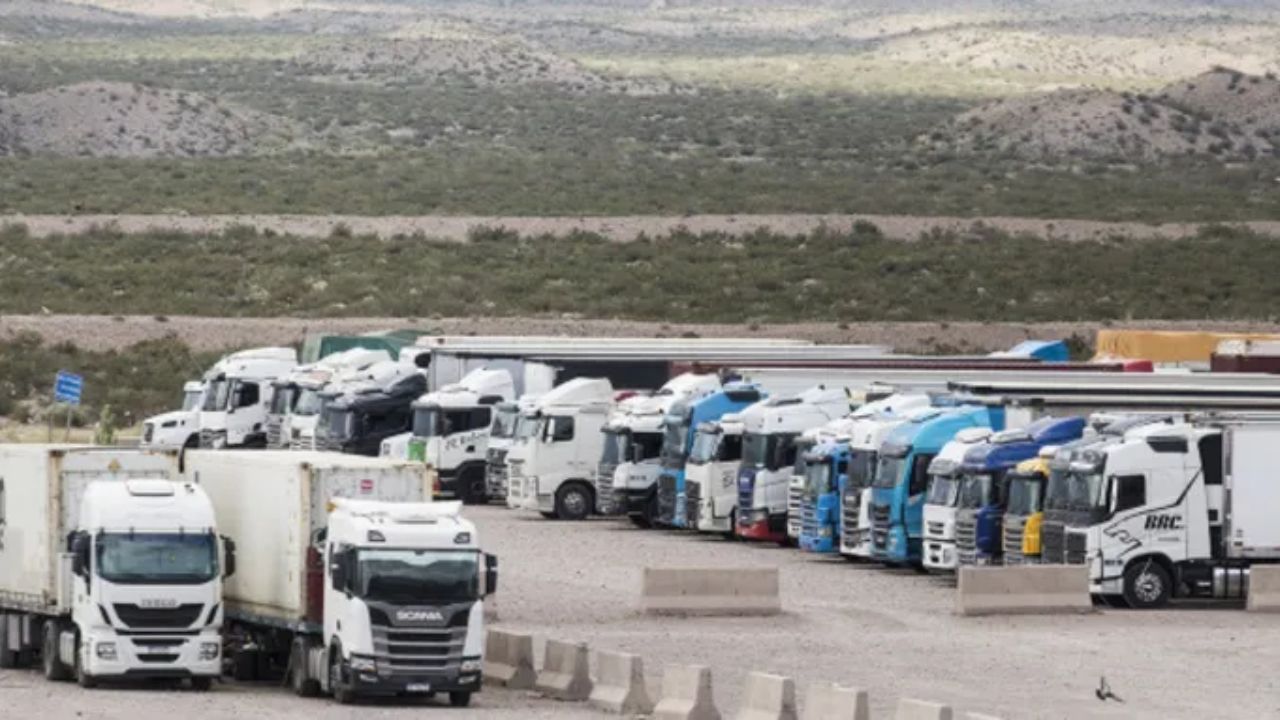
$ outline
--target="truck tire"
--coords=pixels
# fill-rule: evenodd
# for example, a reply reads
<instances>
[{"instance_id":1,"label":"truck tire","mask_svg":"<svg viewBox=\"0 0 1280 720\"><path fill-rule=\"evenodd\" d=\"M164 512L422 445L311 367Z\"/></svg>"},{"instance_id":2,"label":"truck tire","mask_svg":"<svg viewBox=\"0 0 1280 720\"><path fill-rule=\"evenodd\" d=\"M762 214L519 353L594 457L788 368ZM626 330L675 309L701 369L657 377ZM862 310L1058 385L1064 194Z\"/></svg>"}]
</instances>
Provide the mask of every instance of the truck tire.
<instances>
[{"instance_id":1,"label":"truck tire","mask_svg":"<svg viewBox=\"0 0 1280 720\"><path fill-rule=\"evenodd\" d=\"M44 677L50 681L64 681L69 680L71 676L68 668L58 657L59 636L62 628L58 622L50 620L44 623L42 634L41 663Z\"/></svg>"},{"instance_id":2,"label":"truck tire","mask_svg":"<svg viewBox=\"0 0 1280 720\"><path fill-rule=\"evenodd\" d=\"M335 645L330 650L330 667L329 671L330 679L330 689L332 696L337 703L344 705L352 704L355 699L354 692L342 682L341 673L341 651L339 646Z\"/></svg>"},{"instance_id":3,"label":"truck tire","mask_svg":"<svg viewBox=\"0 0 1280 720\"><path fill-rule=\"evenodd\" d=\"M470 691L456 691L449 693L449 702L452 707L467 707L470 705L472 694Z\"/></svg>"},{"instance_id":4,"label":"truck tire","mask_svg":"<svg viewBox=\"0 0 1280 720\"><path fill-rule=\"evenodd\" d=\"M562 520L579 521L586 518L594 506L594 493L580 482L570 482L561 487L556 493L555 504L555 512L557 517Z\"/></svg>"},{"instance_id":5,"label":"truck tire","mask_svg":"<svg viewBox=\"0 0 1280 720\"><path fill-rule=\"evenodd\" d=\"M19 661L18 652L9 649L8 634L8 623L6 614L0 612L0 669L12 669L19 666Z\"/></svg>"},{"instance_id":6,"label":"truck tire","mask_svg":"<svg viewBox=\"0 0 1280 720\"><path fill-rule=\"evenodd\" d=\"M1163 566L1148 558L1131 563L1124 573L1123 584L1123 596L1126 603L1133 609L1152 609L1164 606L1172 596L1172 579Z\"/></svg>"},{"instance_id":7,"label":"truck tire","mask_svg":"<svg viewBox=\"0 0 1280 720\"><path fill-rule=\"evenodd\" d=\"M213 678L206 676L198 676L190 678L191 690L198 692L208 692L212 687Z\"/></svg>"},{"instance_id":8,"label":"truck tire","mask_svg":"<svg viewBox=\"0 0 1280 720\"><path fill-rule=\"evenodd\" d=\"M307 657L309 650L306 642L300 639L295 639L291 647L289 662L289 680L290 686L294 693L300 697L316 697L320 692L320 685L317 680L308 676L307 671Z\"/></svg>"},{"instance_id":9,"label":"truck tire","mask_svg":"<svg viewBox=\"0 0 1280 720\"><path fill-rule=\"evenodd\" d=\"M77 636L76 643L76 649L74 669L75 680L80 687L87 689L91 689L97 687L97 680L85 670L81 661L81 656L86 649L80 647L80 640Z\"/></svg>"},{"instance_id":10,"label":"truck tire","mask_svg":"<svg viewBox=\"0 0 1280 720\"><path fill-rule=\"evenodd\" d=\"M477 471L473 469L464 472L458 479L458 495L465 505L479 505L488 503L488 492L483 470Z\"/></svg>"}]
</instances>

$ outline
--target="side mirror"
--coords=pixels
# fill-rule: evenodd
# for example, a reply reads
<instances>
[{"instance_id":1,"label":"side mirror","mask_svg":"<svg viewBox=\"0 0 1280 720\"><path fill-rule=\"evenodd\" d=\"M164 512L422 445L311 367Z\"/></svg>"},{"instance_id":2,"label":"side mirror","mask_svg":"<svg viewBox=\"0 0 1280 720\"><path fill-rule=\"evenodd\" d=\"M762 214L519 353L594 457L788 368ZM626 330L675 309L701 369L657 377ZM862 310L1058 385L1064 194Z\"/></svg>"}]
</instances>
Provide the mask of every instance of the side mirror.
<instances>
[{"instance_id":1,"label":"side mirror","mask_svg":"<svg viewBox=\"0 0 1280 720\"><path fill-rule=\"evenodd\" d=\"M230 537L222 536L222 540L224 548L224 567L223 578L231 578L236 572L236 544Z\"/></svg>"},{"instance_id":2,"label":"side mirror","mask_svg":"<svg viewBox=\"0 0 1280 720\"><path fill-rule=\"evenodd\" d=\"M330 567L331 585L332 589L341 592L346 592L349 578L349 553L345 550L334 550L331 554Z\"/></svg>"},{"instance_id":3,"label":"side mirror","mask_svg":"<svg viewBox=\"0 0 1280 720\"><path fill-rule=\"evenodd\" d=\"M73 536L71 549L72 555L72 570L74 575L88 579L90 568L90 560L91 538L87 533L79 532Z\"/></svg>"},{"instance_id":4,"label":"side mirror","mask_svg":"<svg viewBox=\"0 0 1280 720\"><path fill-rule=\"evenodd\" d=\"M490 554L484 554L485 566L485 595L491 595L496 593L498 584L498 558Z\"/></svg>"}]
</instances>

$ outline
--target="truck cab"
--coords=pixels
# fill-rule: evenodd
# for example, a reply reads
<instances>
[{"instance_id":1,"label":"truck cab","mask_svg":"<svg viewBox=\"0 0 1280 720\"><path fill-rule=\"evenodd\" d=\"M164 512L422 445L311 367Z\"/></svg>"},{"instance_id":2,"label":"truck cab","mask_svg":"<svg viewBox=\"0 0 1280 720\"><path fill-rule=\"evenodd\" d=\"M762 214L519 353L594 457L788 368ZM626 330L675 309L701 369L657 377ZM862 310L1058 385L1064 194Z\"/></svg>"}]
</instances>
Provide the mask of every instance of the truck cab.
<instances>
[{"instance_id":1,"label":"truck cab","mask_svg":"<svg viewBox=\"0 0 1280 720\"><path fill-rule=\"evenodd\" d=\"M853 422L849 417L840 417L822 425L805 430L796 441L796 458L788 484L787 521L787 542L798 544L803 530L805 514L805 503L811 481L808 465L812 462L823 463L824 457L813 452L840 437L848 438Z\"/></svg>"},{"instance_id":2,"label":"truck cab","mask_svg":"<svg viewBox=\"0 0 1280 720\"><path fill-rule=\"evenodd\" d=\"M361 370L377 362L384 362L391 359L387 352L354 348L325 357L314 363L297 367L289 373L273 382L272 398L266 421L267 443L268 448L280 449L290 447L294 436L293 422L300 400L309 393L319 392L341 373ZM318 408L306 415L299 415L299 429L308 423L303 417L310 419L310 439L314 439L314 421L318 413Z\"/></svg>"},{"instance_id":3,"label":"truck cab","mask_svg":"<svg viewBox=\"0 0 1280 720\"><path fill-rule=\"evenodd\" d=\"M594 480L605 436L601 431L615 405L613 387L607 378L583 378L566 381L540 397L534 409L521 416L517 430L517 438L507 457L509 504L540 512L544 517L571 520L585 519L596 508Z\"/></svg>"},{"instance_id":4,"label":"truck cab","mask_svg":"<svg viewBox=\"0 0 1280 720\"><path fill-rule=\"evenodd\" d=\"M847 414L851 408L848 396L843 388L829 388L819 385L792 397L774 397L764 401L757 412L743 414L744 427L743 458L738 477L738 510L735 534L741 538L786 543L789 480L796 461L797 438L806 430Z\"/></svg>"},{"instance_id":5,"label":"truck cab","mask_svg":"<svg viewBox=\"0 0 1280 720\"><path fill-rule=\"evenodd\" d=\"M389 437L381 443L380 455L387 457L423 462L437 475L439 488L445 496L458 497L469 505L487 502L486 469L488 439L493 420L493 406L514 400L514 383L509 371L482 368L471 371L459 382L421 396L412 405L412 431Z\"/></svg>"},{"instance_id":6,"label":"truck cab","mask_svg":"<svg viewBox=\"0 0 1280 720\"><path fill-rule=\"evenodd\" d=\"M742 437L743 425L740 413L726 413L717 421L704 422L697 427L686 470L686 489L691 499L689 524L700 532L732 535L736 517L737 491L736 479L742 456Z\"/></svg>"},{"instance_id":7,"label":"truck cab","mask_svg":"<svg viewBox=\"0 0 1280 720\"><path fill-rule=\"evenodd\" d=\"M813 552L828 553L838 551L842 529L839 500L847 483L847 475L851 454L848 435L840 435L822 439L804 453L804 486L801 507L801 525L797 543L802 549Z\"/></svg>"},{"instance_id":8,"label":"truck cab","mask_svg":"<svg viewBox=\"0 0 1280 720\"><path fill-rule=\"evenodd\" d=\"M923 543L923 508L927 489L929 465L945 444L963 429L973 427L989 427L996 431L1004 428L1004 408L971 405L947 408L937 407L918 410L909 417L908 422L895 429L881 445L878 465L873 483L871 509L873 558L891 565L921 564Z\"/></svg>"},{"instance_id":9,"label":"truck cab","mask_svg":"<svg viewBox=\"0 0 1280 720\"><path fill-rule=\"evenodd\" d=\"M1059 450L1059 446L1050 445L1042 448L1037 457L1020 463L1008 474L1008 496L1002 527L1003 561L1005 565L1035 564L1041 562L1041 541L1040 532L1043 519L1043 506L1050 473L1050 462Z\"/></svg>"},{"instance_id":10,"label":"truck cab","mask_svg":"<svg viewBox=\"0 0 1280 720\"><path fill-rule=\"evenodd\" d=\"M657 523L682 528L695 528L696 522L690 522L691 508L700 502L701 487L691 489L687 483L686 464L692 446L696 427L701 423L718 419L727 413L742 409L759 401L764 395L759 387L750 383L732 382L722 385L715 375L703 375L697 390L673 404L664 421L664 439L661 454L662 469L657 482L659 519Z\"/></svg>"},{"instance_id":11,"label":"truck cab","mask_svg":"<svg viewBox=\"0 0 1280 720\"><path fill-rule=\"evenodd\" d=\"M412 423L412 403L426 390L426 377L415 367L389 361L372 365L368 370L368 379L322 393L322 407L315 430L316 449L368 456L379 456L383 440L411 429Z\"/></svg>"},{"instance_id":12,"label":"truck cab","mask_svg":"<svg viewBox=\"0 0 1280 720\"><path fill-rule=\"evenodd\" d=\"M184 383L181 409L149 417L144 421L141 439L139 445L142 449L155 450L193 448L199 446L199 415L205 385L200 381L189 381Z\"/></svg>"},{"instance_id":13,"label":"truck cab","mask_svg":"<svg viewBox=\"0 0 1280 720\"><path fill-rule=\"evenodd\" d=\"M205 387L199 417L200 446L206 448L265 447L267 441L266 422L273 389L272 383L293 370L297 365L296 353L292 348L260 348L234 353L219 361L204 377Z\"/></svg>"},{"instance_id":14,"label":"truck cab","mask_svg":"<svg viewBox=\"0 0 1280 720\"><path fill-rule=\"evenodd\" d=\"M923 512L924 528L924 544L923 565L926 570L933 572L951 572L956 568L956 548L955 531L956 509L963 477L960 469L966 453L975 445L988 439L992 433L991 428L965 428L945 445L928 467L928 488Z\"/></svg>"},{"instance_id":15,"label":"truck cab","mask_svg":"<svg viewBox=\"0 0 1280 720\"><path fill-rule=\"evenodd\" d=\"M507 485L507 455L515 441L522 413L533 410L536 405L536 395L526 395L514 402L499 402L493 408L493 419L486 451L486 462L485 477L487 491L490 499L499 499L505 502L508 498Z\"/></svg>"},{"instance_id":16,"label":"truck cab","mask_svg":"<svg viewBox=\"0 0 1280 720\"><path fill-rule=\"evenodd\" d=\"M309 675L342 703L360 696L447 692L453 706L468 705L472 693L481 690L483 638L483 598L496 591L496 559L481 552L475 525L461 517L459 502L393 503L334 498L327 525L318 540L324 547L323 644L308 647Z\"/></svg>"},{"instance_id":17,"label":"truck cab","mask_svg":"<svg viewBox=\"0 0 1280 720\"><path fill-rule=\"evenodd\" d=\"M603 429L604 437L603 449L595 478L596 492L596 511L603 515L627 515L629 490L635 488L638 493L652 494L660 469L659 457L663 439L663 419L670 402L668 397L656 397L648 395L636 395L621 401Z\"/></svg>"},{"instance_id":18,"label":"truck cab","mask_svg":"<svg viewBox=\"0 0 1280 720\"><path fill-rule=\"evenodd\" d=\"M1036 457L1043 446L1067 443L1080 438L1085 426L1084 417L1057 418L1044 416L1024 428L1010 429L992 435L990 439L967 450L961 469L963 479L959 490L955 526L957 560L959 565L998 563L1003 550L1002 522L1008 499L1008 474L1019 462Z\"/></svg>"}]
</instances>

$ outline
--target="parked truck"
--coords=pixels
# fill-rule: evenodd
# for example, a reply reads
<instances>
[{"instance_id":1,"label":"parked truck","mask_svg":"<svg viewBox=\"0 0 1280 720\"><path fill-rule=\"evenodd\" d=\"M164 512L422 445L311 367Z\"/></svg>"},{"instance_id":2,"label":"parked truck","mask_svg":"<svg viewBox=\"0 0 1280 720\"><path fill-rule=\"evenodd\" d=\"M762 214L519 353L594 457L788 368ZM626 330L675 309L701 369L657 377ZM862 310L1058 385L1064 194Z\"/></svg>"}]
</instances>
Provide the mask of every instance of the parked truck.
<instances>
[{"instance_id":1,"label":"parked truck","mask_svg":"<svg viewBox=\"0 0 1280 720\"><path fill-rule=\"evenodd\" d=\"M852 431L853 419L847 416L834 419L825 424L810 428L801 433L796 442L796 459L788 482L787 527L787 537L788 543L799 545L804 523L804 507L808 489L815 478L810 477L809 467L810 462L822 463L827 459L825 455L815 454L814 450L830 444L838 438L847 438ZM847 454L847 446L840 451Z\"/></svg>"},{"instance_id":2,"label":"parked truck","mask_svg":"<svg viewBox=\"0 0 1280 720\"><path fill-rule=\"evenodd\" d=\"M457 383L423 395L412 404L412 430L383 440L380 454L385 457L425 462L443 495L460 498L466 504L480 504L488 501L486 474L488 440L493 421L493 408L499 403L514 400L514 384L508 370L475 369Z\"/></svg>"},{"instance_id":3,"label":"parked truck","mask_svg":"<svg viewBox=\"0 0 1280 720\"><path fill-rule=\"evenodd\" d=\"M484 598L496 588L496 559L482 553L475 527L461 516L459 502L431 502L432 489L423 464L327 453L269 451L261 453L192 453L185 474L208 492L222 529L241 550L238 573L226 584L224 600L231 671L240 680L282 673L287 684L299 695L329 694L344 704L360 696L447 693L452 705L467 705L481 684Z\"/></svg>"},{"instance_id":4,"label":"parked truck","mask_svg":"<svg viewBox=\"0 0 1280 720\"><path fill-rule=\"evenodd\" d=\"M486 454L486 465L485 472L487 492L491 500L496 499L506 502L508 498L508 476L506 457L517 436L521 416L526 412L532 412L536 406L537 395L524 395L516 402L502 402L495 405L493 411L494 417L490 432Z\"/></svg>"},{"instance_id":5,"label":"parked truck","mask_svg":"<svg viewBox=\"0 0 1280 720\"><path fill-rule=\"evenodd\" d=\"M688 522L690 526L703 533L717 533L732 537L736 526L737 502L737 476L742 457L743 413L749 411L754 404L739 412L726 413L717 421L702 422L697 428L686 469L686 493L692 500L688 506L691 513Z\"/></svg>"},{"instance_id":6,"label":"parked truck","mask_svg":"<svg viewBox=\"0 0 1280 720\"><path fill-rule=\"evenodd\" d=\"M85 688L112 679L186 678L196 690L206 690L220 672L223 617L221 607L223 577L235 572L234 546L219 541L212 505L200 486L179 481L177 453L61 445L0 445L0 668L14 668L38 658L48 680L76 679Z\"/></svg>"},{"instance_id":7,"label":"parked truck","mask_svg":"<svg viewBox=\"0 0 1280 720\"><path fill-rule=\"evenodd\" d=\"M848 435L824 439L807 451L805 467L805 485L800 509L801 525L797 540L800 547L807 551L825 553L836 552L839 547L842 528L839 499L847 483L848 466L852 456Z\"/></svg>"},{"instance_id":8,"label":"parked truck","mask_svg":"<svg viewBox=\"0 0 1280 720\"><path fill-rule=\"evenodd\" d=\"M1009 475L1008 484L1008 499L1002 524L1003 564L1008 565L1037 564L1041 558L1041 545L1040 530L1043 519L1044 499L1051 472L1050 462L1059 450L1059 446L1045 446L1036 457L1019 463Z\"/></svg>"},{"instance_id":9,"label":"parked truck","mask_svg":"<svg viewBox=\"0 0 1280 720\"><path fill-rule=\"evenodd\" d=\"M963 480L959 490L955 524L956 557L958 565L997 564L1001 561L1003 548L1002 521L1008 502L1009 474L1019 462L1036 457L1043 447L1060 445L1080 439L1086 423L1084 417L1043 417L1022 428L1006 430L995 434L987 441L967 450L961 469Z\"/></svg>"},{"instance_id":10,"label":"parked truck","mask_svg":"<svg viewBox=\"0 0 1280 720\"><path fill-rule=\"evenodd\" d=\"M1177 597L1242 598L1247 592L1250 566L1254 563L1280 561L1280 527L1273 521L1280 506L1280 486L1276 485L1274 453L1280 437L1280 423L1274 416L1210 415L1191 422L1152 423L1130 431L1122 440L1073 460L1068 473L1086 493L1089 522L1066 530L1067 559L1089 565L1090 592L1135 608L1155 608Z\"/></svg>"},{"instance_id":11,"label":"parked truck","mask_svg":"<svg viewBox=\"0 0 1280 720\"><path fill-rule=\"evenodd\" d=\"M143 423L142 434L139 445L143 449L158 450L192 448L199 447L199 415L205 383L198 381L184 382L181 409L172 411L147 418Z\"/></svg>"},{"instance_id":12,"label":"parked truck","mask_svg":"<svg viewBox=\"0 0 1280 720\"><path fill-rule=\"evenodd\" d=\"M882 445L872 491L870 514L872 525L873 558L890 565L923 565L923 510L927 486L929 465L943 447L961 430L971 427L989 427L997 431L1004 428L1004 411L1002 407L968 405L955 407L935 407L919 410L888 436Z\"/></svg>"},{"instance_id":13,"label":"parked truck","mask_svg":"<svg viewBox=\"0 0 1280 720\"><path fill-rule=\"evenodd\" d=\"M744 423L743 458L738 477L738 511L735 535L747 539L773 541L784 545L787 541L786 528L789 479L795 463L796 440L803 431L847 414L850 410L850 400L844 388L829 388L819 385L791 397L776 396L767 400L761 412L743 415Z\"/></svg>"},{"instance_id":14,"label":"parked truck","mask_svg":"<svg viewBox=\"0 0 1280 720\"><path fill-rule=\"evenodd\" d=\"M296 352L291 348L256 348L238 352L221 359L204 377L205 386L199 418L200 447L218 449L244 447L266 447L266 422L273 389L272 382L294 370L297 365Z\"/></svg>"},{"instance_id":15,"label":"parked truck","mask_svg":"<svg viewBox=\"0 0 1280 720\"><path fill-rule=\"evenodd\" d=\"M359 373L376 363L392 359L385 350L370 350L357 347L331 354L316 362L295 367L292 371L273 382L272 398L266 421L267 447L277 449L292 447L296 441L300 446L306 438L314 441L314 430L320 407L317 398L322 391L343 377Z\"/></svg>"},{"instance_id":16,"label":"parked truck","mask_svg":"<svg viewBox=\"0 0 1280 720\"><path fill-rule=\"evenodd\" d=\"M672 395L651 395L637 394L620 402L602 430L604 437L602 453L595 478L596 490L596 512L603 515L627 515L626 490L631 485L648 488L654 487L661 468L659 460L663 437L663 418L673 399Z\"/></svg>"},{"instance_id":17,"label":"parked truck","mask_svg":"<svg viewBox=\"0 0 1280 720\"><path fill-rule=\"evenodd\" d=\"M613 386L606 378L576 378L556 387L539 398L534 409L521 416L517 438L507 457L508 481L508 505L537 511L549 519L582 520L593 512L596 506L594 479L605 436L601 431L615 405Z\"/></svg>"},{"instance_id":18,"label":"parked truck","mask_svg":"<svg viewBox=\"0 0 1280 720\"><path fill-rule=\"evenodd\" d=\"M416 367L396 362L375 363L367 371L367 378L357 382L345 383L321 393L322 405L316 428L316 449L370 456L379 456L383 440L410 430L413 418L412 403L426 391L426 379Z\"/></svg>"},{"instance_id":19,"label":"parked truck","mask_svg":"<svg viewBox=\"0 0 1280 720\"><path fill-rule=\"evenodd\" d=\"M952 572L957 566L955 526L956 511L963 479L961 469L966 453L977 444L986 441L992 434L991 428L975 427L959 431L951 441L947 442L930 463L928 469L928 487L923 512L924 530L923 567L930 572Z\"/></svg>"}]
</instances>

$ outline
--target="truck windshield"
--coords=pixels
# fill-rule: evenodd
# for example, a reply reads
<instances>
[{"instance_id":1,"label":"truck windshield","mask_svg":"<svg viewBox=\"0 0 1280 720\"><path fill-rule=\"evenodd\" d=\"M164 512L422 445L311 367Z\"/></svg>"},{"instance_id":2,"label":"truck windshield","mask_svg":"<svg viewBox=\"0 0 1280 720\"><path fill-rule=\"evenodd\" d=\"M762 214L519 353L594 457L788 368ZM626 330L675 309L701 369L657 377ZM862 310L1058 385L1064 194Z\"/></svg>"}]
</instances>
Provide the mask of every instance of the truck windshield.
<instances>
[{"instance_id":1,"label":"truck windshield","mask_svg":"<svg viewBox=\"0 0 1280 720\"><path fill-rule=\"evenodd\" d=\"M381 548L377 549L362 549L357 552L357 568L355 580L356 594L365 600L401 605L443 604L470 601L478 598L480 590L478 552L468 551Z\"/></svg>"},{"instance_id":2,"label":"truck windshield","mask_svg":"<svg viewBox=\"0 0 1280 720\"><path fill-rule=\"evenodd\" d=\"M225 410L228 406L232 382L224 378L211 381L204 396L202 408L203 411L214 411Z\"/></svg>"},{"instance_id":3,"label":"truck windshield","mask_svg":"<svg viewBox=\"0 0 1280 720\"><path fill-rule=\"evenodd\" d=\"M991 504L992 500L993 477L989 474L967 474L962 481L957 504L958 508L973 509L980 508Z\"/></svg>"},{"instance_id":4,"label":"truck windshield","mask_svg":"<svg viewBox=\"0 0 1280 720\"><path fill-rule=\"evenodd\" d=\"M1040 511L1043 487L1042 478L1036 474L1032 476L1015 476L1010 479L1008 493L1007 512L1014 515L1027 516Z\"/></svg>"},{"instance_id":5,"label":"truck windshield","mask_svg":"<svg viewBox=\"0 0 1280 720\"><path fill-rule=\"evenodd\" d=\"M903 479L904 469L906 465L906 456L881 455L873 483L874 488L888 489L896 487Z\"/></svg>"},{"instance_id":6,"label":"truck windshield","mask_svg":"<svg viewBox=\"0 0 1280 720\"><path fill-rule=\"evenodd\" d=\"M770 455L770 447L769 436L756 433L746 433L743 437L742 464L746 467L765 467Z\"/></svg>"},{"instance_id":7,"label":"truck windshield","mask_svg":"<svg viewBox=\"0 0 1280 720\"><path fill-rule=\"evenodd\" d=\"M97 569L100 577L109 582L124 584L202 584L210 581L216 577L218 570L216 545L212 534L140 533L103 533L98 535L96 545Z\"/></svg>"},{"instance_id":8,"label":"truck windshield","mask_svg":"<svg viewBox=\"0 0 1280 720\"><path fill-rule=\"evenodd\" d=\"M200 407L202 391L197 390L184 392L182 407L182 411L191 411L196 410Z\"/></svg>"},{"instance_id":9,"label":"truck windshield","mask_svg":"<svg viewBox=\"0 0 1280 720\"><path fill-rule=\"evenodd\" d=\"M277 415L284 415L289 414L293 402L297 395L297 391L296 387L290 386L277 386L274 390L271 403L270 414Z\"/></svg>"},{"instance_id":10,"label":"truck windshield","mask_svg":"<svg viewBox=\"0 0 1280 720\"><path fill-rule=\"evenodd\" d=\"M805 473L805 488L807 493L812 496L822 495L831 492L831 462L815 461L806 464Z\"/></svg>"},{"instance_id":11,"label":"truck windshield","mask_svg":"<svg viewBox=\"0 0 1280 720\"><path fill-rule=\"evenodd\" d=\"M961 483L960 478L954 475L936 475L931 478L925 504L948 507L955 507L957 502Z\"/></svg>"},{"instance_id":12,"label":"truck windshield","mask_svg":"<svg viewBox=\"0 0 1280 720\"><path fill-rule=\"evenodd\" d=\"M856 452L850 457L847 481L847 488L851 490L863 490L871 484L877 463L877 452L867 450Z\"/></svg>"},{"instance_id":13,"label":"truck windshield","mask_svg":"<svg viewBox=\"0 0 1280 720\"><path fill-rule=\"evenodd\" d=\"M1044 510L1064 510L1069 509L1070 495L1069 490L1069 475L1066 469L1051 469L1046 484L1044 504Z\"/></svg>"},{"instance_id":14,"label":"truck windshield","mask_svg":"<svg viewBox=\"0 0 1280 720\"><path fill-rule=\"evenodd\" d=\"M515 430L515 437L519 439L526 439L535 438L540 434L541 422L541 416L535 415L521 415L518 420Z\"/></svg>"},{"instance_id":15,"label":"truck windshield","mask_svg":"<svg viewBox=\"0 0 1280 720\"><path fill-rule=\"evenodd\" d=\"M664 433L661 456L664 461L674 464L682 464L686 456L686 446L688 438L689 424L683 419L669 419L664 421Z\"/></svg>"},{"instance_id":16,"label":"truck windshield","mask_svg":"<svg viewBox=\"0 0 1280 720\"><path fill-rule=\"evenodd\" d=\"M518 420L518 410L515 406L497 405L494 410L494 418L490 433L492 438L508 439L515 437L516 428Z\"/></svg>"},{"instance_id":17,"label":"truck windshield","mask_svg":"<svg viewBox=\"0 0 1280 720\"><path fill-rule=\"evenodd\" d=\"M607 429L603 431L604 441L600 465L615 466L625 461L628 454L628 449L630 441L630 432L625 429Z\"/></svg>"},{"instance_id":18,"label":"truck windshield","mask_svg":"<svg viewBox=\"0 0 1280 720\"><path fill-rule=\"evenodd\" d=\"M715 461L721 436L721 432L710 432L696 431L689 459L689 464L700 465Z\"/></svg>"},{"instance_id":19,"label":"truck windshield","mask_svg":"<svg viewBox=\"0 0 1280 720\"><path fill-rule=\"evenodd\" d=\"M294 403L293 414L301 416L313 416L318 414L323 407L323 397L319 390L311 388L299 388L297 394L297 398Z\"/></svg>"},{"instance_id":20,"label":"truck windshield","mask_svg":"<svg viewBox=\"0 0 1280 720\"><path fill-rule=\"evenodd\" d=\"M1108 500L1105 496L1105 480L1102 472L1073 472L1069 473L1068 486L1068 508L1077 510L1102 509L1107 508Z\"/></svg>"},{"instance_id":21,"label":"truck windshield","mask_svg":"<svg viewBox=\"0 0 1280 720\"><path fill-rule=\"evenodd\" d=\"M329 438L338 439L344 439L353 435L355 427L355 417L353 411L328 407L322 411L320 419L319 426Z\"/></svg>"}]
</instances>

